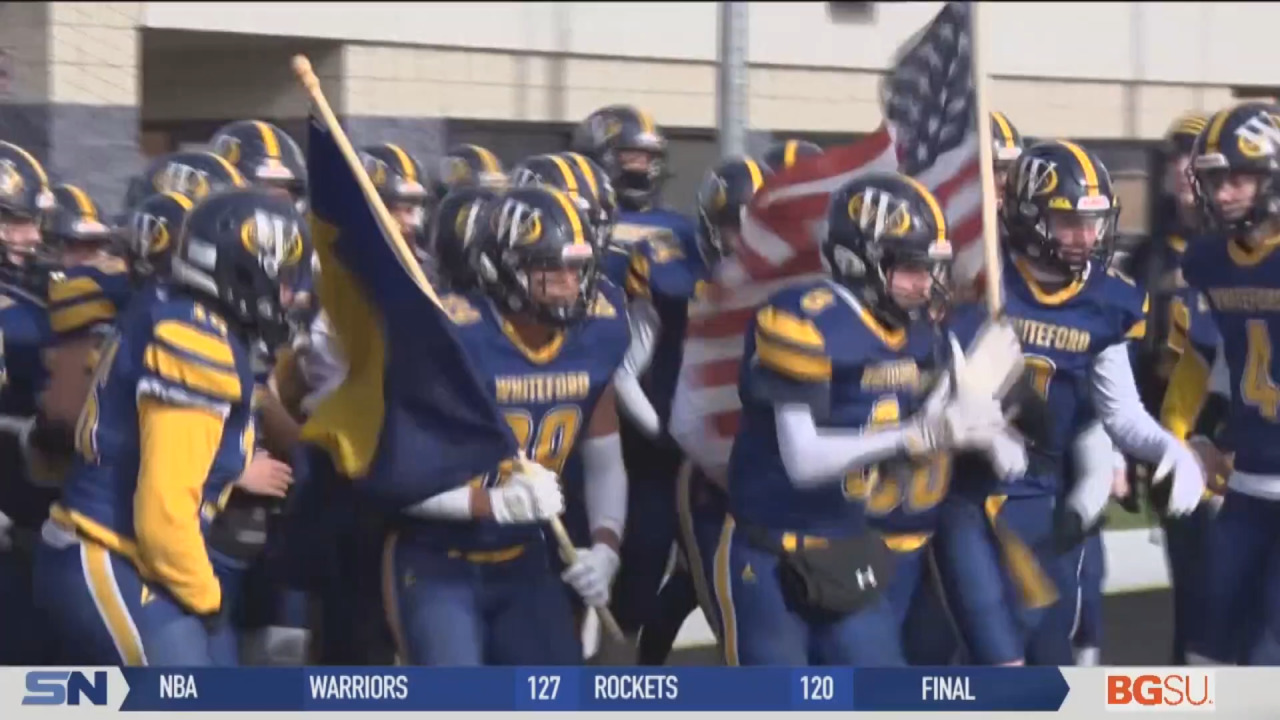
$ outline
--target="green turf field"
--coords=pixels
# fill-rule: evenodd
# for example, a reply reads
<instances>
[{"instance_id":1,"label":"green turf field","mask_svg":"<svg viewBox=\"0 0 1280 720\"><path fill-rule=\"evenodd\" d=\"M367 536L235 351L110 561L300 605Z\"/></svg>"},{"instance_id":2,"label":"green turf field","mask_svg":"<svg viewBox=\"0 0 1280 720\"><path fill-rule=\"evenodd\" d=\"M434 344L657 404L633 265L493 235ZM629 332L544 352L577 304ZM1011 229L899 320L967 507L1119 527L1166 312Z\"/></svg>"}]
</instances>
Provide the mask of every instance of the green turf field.
<instances>
[{"instance_id":1,"label":"green turf field","mask_svg":"<svg viewBox=\"0 0 1280 720\"><path fill-rule=\"evenodd\" d=\"M1107 509L1105 530L1122 530L1153 527L1157 524L1156 516L1143 504L1140 513L1130 513L1114 502Z\"/></svg>"}]
</instances>

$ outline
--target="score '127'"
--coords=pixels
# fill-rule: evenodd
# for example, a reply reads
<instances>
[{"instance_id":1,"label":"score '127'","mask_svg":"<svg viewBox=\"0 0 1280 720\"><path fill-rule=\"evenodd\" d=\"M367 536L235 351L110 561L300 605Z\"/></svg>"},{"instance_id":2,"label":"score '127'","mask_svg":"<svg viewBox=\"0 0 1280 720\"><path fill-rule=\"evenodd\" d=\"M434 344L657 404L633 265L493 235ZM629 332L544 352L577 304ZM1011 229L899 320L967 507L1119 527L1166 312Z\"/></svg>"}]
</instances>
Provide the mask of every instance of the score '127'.
<instances>
[{"instance_id":1,"label":"score '127'","mask_svg":"<svg viewBox=\"0 0 1280 720\"><path fill-rule=\"evenodd\" d=\"M561 678L557 675L551 676L530 676L528 680L530 688L530 699L536 701L553 701L557 699Z\"/></svg>"}]
</instances>

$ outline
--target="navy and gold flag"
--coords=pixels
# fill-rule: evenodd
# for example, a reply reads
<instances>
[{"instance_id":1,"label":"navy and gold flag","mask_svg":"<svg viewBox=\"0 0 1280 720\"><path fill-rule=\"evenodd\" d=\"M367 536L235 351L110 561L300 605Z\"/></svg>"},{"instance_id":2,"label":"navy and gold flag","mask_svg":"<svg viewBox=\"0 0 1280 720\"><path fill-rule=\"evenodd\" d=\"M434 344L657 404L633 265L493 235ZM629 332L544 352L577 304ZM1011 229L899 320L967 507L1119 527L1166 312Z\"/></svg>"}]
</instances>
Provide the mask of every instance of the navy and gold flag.
<instances>
[{"instance_id":1,"label":"navy and gold flag","mask_svg":"<svg viewBox=\"0 0 1280 720\"><path fill-rule=\"evenodd\" d=\"M499 461L516 456L517 449L489 391L471 370L472 364L410 249L398 234L382 226L354 171L323 121L313 116L309 124L307 151L313 242L322 266L318 287L321 303L338 334L350 369L344 383L319 405L303 429L303 440L325 448L338 472L355 480L357 490L396 510L462 484L470 478L492 470Z\"/></svg>"}]
</instances>

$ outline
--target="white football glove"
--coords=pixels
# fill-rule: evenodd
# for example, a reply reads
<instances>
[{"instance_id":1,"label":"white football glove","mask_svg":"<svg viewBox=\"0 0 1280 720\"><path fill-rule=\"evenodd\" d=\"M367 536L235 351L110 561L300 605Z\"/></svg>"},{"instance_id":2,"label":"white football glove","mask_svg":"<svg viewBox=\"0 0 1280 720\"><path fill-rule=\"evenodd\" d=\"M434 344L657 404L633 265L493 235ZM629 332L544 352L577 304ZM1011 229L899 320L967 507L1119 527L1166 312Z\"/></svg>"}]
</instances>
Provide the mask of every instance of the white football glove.
<instances>
[{"instance_id":1,"label":"white football glove","mask_svg":"<svg viewBox=\"0 0 1280 720\"><path fill-rule=\"evenodd\" d=\"M589 549L578 549L575 562L562 573L562 580L571 586L580 596L587 606L595 608L605 607L609 602L611 584L620 566L620 557L609 545L602 543L596 543Z\"/></svg>"},{"instance_id":2,"label":"white football glove","mask_svg":"<svg viewBox=\"0 0 1280 720\"><path fill-rule=\"evenodd\" d=\"M938 451L969 449L990 450L995 444L997 435L1006 433L1007 425L999 401L993 397L969 394L961 394L948 399L941 408L933 409L927 400L925 407L906 427L906 448L911 455L926 455Z\"/></svg>"},{"instance_id":3,"label":"white football glove","mask_svg":"<svg viewBox=\"0 0 1280 720\"><path fill-rule=\"evenodd\" d=\"M959 393L964 394L988 395L1002 399L1021 375L1025 366L1025 358L1015 329L1007 319L987 321L978 332L967 351L961 354L955 337L951 337L955 365L956 385Z\"/></svg>"},{"instance_id":4,"label":"white football glove","mask_svg":"<svg viewBox=\"0 0 1280 720\"><path fill-rule=\"evenodd\" d=\"M1011 429L1006 428L997 432L994 436L992 444L985 449L985 453L997 477L1003 481L1014 481L1025 475L1028 467L1028 458L1024 443L1019 435Z\"/></svg>"},{"instance_id":5,"label":"white football glove","mask_svg":"<svg viewBox=\"0 0 1280 720\"><path fill-rule=\"evenodd\" d=\"M1153 474L1153 483L1172 482L1167 513L1171 516L1181 516L1193 512L1202 500L1205 490L1205 472L1195 452L1182 443L1174 441L1170 443Z\"/></svg>"},{"instance_id":6,"label":"white football glove","mask_svg":"<svg viewBox=\"0 0 1280 720\"><path fill-rule=\"evenodd\" d=\"M540 523L560 515L564 510L564 500L558 474L534 462L524 461L513 470L505 485L489 490L490 504L494 520L501 524L519 524Z\"/></svg>"}]
</instances>

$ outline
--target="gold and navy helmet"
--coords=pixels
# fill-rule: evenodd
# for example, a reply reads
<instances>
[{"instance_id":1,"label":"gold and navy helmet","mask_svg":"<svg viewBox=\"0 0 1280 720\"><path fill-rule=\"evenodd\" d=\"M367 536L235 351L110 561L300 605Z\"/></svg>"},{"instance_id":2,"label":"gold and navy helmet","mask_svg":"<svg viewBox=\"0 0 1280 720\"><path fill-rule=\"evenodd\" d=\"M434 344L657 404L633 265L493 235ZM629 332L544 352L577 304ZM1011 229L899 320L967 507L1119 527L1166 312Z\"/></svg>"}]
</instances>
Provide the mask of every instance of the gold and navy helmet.
<instances>
[{"instance_id":1,"label":"gold and navy helmet","mask_svg":"<svg viewBox=\"0 0 1280 720\"><path fill-rule=\"evenodd\" d=\"M1169 157L1181 155L1190 155L1196 138L1207 126L1209 118L1207 114L1196 111L1191 111L1179 116L1170 126L1164 135L1165 151Z\"/></svg>"},{"instance_id":2,"label":"gold and navy helmet","mask_svg":"<svg viewBox=\"0 0 1280 720\"><path fill-rule=\"evenodd\" d=\"M437 191L443 194L460 187L477 186L500 190L507 186L507 177L502 163L494 153L488 149L474 144L462 144L449 149L440 164L440 186Z\"/></svg>"},{"instance_id":3,"label":"gold and navy helmet","mask_svg":"<svg viewBox=\"0 0 1280 720\"><path fill-rule=\"evenodd\" d=\"M486 213L489 227L475 238L475 268L480 286L505 310L515 313L529 313L539 321L555 327L564 327L582 319L595 295L598 253L591 226L574 201L567 193L549 185L534 185L511 189L493 201ZM537 299L531 291L536 284L534 272L565 270L576 271L579 282L577 295L570 302L560 303Z\"/></svg>"},{"instance_id":4,"label":"gold and navy helmet","mask_svg":"<svg viewBox=\"0 0 1280 720\"><path fill-rule=\"evenodd\" d=\"M187 215L194 205L193 200L177 192L167 192L150 196L137 206L127 217L123 228L125 251L132 275L136 280L167 275L177 238Z\"/></svg>"},{"instance_id":5,"label":"gold and navy helmet","mask_svg":"<svg viewBox=\"0 0 1280 720\"><path fill-rule=\"evenodd\" d=\"M287 190L296 201L305 197L307 176L304 156L298 144L283 130L271 123L259 120L241 120L227 124L214 133L208 144L213 151L236 167L249 183L256 186L277 187Z\"/></svg>"},{"instance_id":6,"label":"gold and navy helmet","mask_svg":"<svg viewBox=\"0 0 1280 720\"><path fill-rule=\"evenodd\" d=\"M994 111L990 113L993 148L993 159L997 170L1007 170L1017 161L1025 148L1023 138L1017 129L1008 119L1003 112Z\"/></svg>"},{"instance_id":7,"label":"gold and navy helmet","mask_svg":"<svg viewBox=\"0 0 1280 720\"><path fill-rule=\"evenodd\" d=\"M54 207L44 215L42 232L46 241L54 244L109 243L115 238L114 230L105 220L98 205L85 190L72 184L62 183L53 186L51 190L55 199Z\"/></svg>"},{"instance_id":8,"label":"gold and navy helmet","mask_svg":"<svg viewBox=\"0 0 1280 720\"><path fill-rule=\"evenodd\" d=\"M617 202L611 183L600 167L593 161L578 153L565 153L537 155L527 158L510 173L512 186L547 185L556 187L569 195L577 204L592 226L597 243L607 242L617 215Z\"/></svg>"},{"instance_id":9,"label":"gold and navy helmet","mask_svg":"<svg viewBox=\"0 0 1280 720\"><path fill-rule=\"evenodd\" d=\"M430 193L428 186L430 180L423 171L419 162L398 145L391 143L383 143L362 148L359 153L366 171L378 192L387 203L400 203L425 205Z\"/></svg>"},{"instance_id":10,"label":"gold and navy helmet","mask_svg":"<svg viewBox=\"0 0 1280 720\"><path fill-rule=\"evenodd\" d=\"M1190 162L1194 192L1204 218L1209 228L1238 235L1245 233L1262 221L1280 214L1280 111L1274 105L1258 102L1249 102L1215 113L1193 143ZM1234 206L1222 206L1218 194L1229 179L1243 176L1257 177L1256 191L1252 198Z\"/></svg>"},{"instance_id":11,"label":"gold and navy helmet","mask_svg":"<svg viewBox=\"0 0 1280 720\"><path fill-rule=\"evenodd\" d=\"M0 140L0 214L20 219L39 222L41 215L52 209L55 201L51 191L49 178L42 164L22 147Z\"/></svg>"},{"instance_id":12,"label":"gold and navy helmet","mask_svg":"<svg viewBox=\"0 0 1280 720\"><path fill-rule=\"evenodd\" d=\"M288 340L290 327L281 299L281 286L310 269L310 250L305 239L302 219L292 199L265 188L230 189L212 194L199 201L188 213L171 260L171 276L173 283L203 297L252 341L261 341L271 351Z\"/></svg>"},{"instance_id":13,"label":"gold and navy helmet","mask_svg":"<svg viewBox=\"0 0 1280 720\"><path fill-rule=\"evenodd\" d=\"M1070 141L1058 140L1037 144L1025 150L1006 180L1000 214L1011 250L1046 268L1069 276L1082 277L1092 261L1098 267L1106 267L1114 247L1114 230L1119 211L1108 170L1093 153ZM1063 242L1055 227L1065 228L1091 236L1093 245L1083 251Z\"/></svg>"},{"instance_id":14,"label":"gold and navy helmet","mask_svg":"<svg viewBox=\"0 0 1280 720\"><path fill-rule=\"evenodd\" d=\"M132 179L126 194L125 209L127 213L151 195L169 192L177 192L197 201L214 192L226 189L247 187L248 183L236 167L220 155L205 151L180 151L164 155L150 163L141 176Z\"/></svg>"},{"instance_id":15,"label":"gold and navy helmet","mask_svg":"<svg viewBox=\"0 0 1280 720\"><path fill-rule=\"evenodd\" d=\"M833 194L828 212L826 234L821 244L823 259L834 280L850 290L880 321L900 328L917 319L936 317L948 298L953 252L942 207L930 191L911 177L894 172L874 172L849 180ZM894 299L889 291L890 275L895 268L927 269L934 279L928 305L921 308L905 308Z\"/></svg>"},{"instance_id":16,"label":"gold and navy helmet","mask_svg":"<svg viewBox=\"0 0 1280 720\"><path fill-rule=\"evenodd\" d=\"M467 292L477 285L471 257L471 253L476 243L476 239L491 228L487 212L499 196L496 191L478 186L457 188L448 194L440 202L432 218L428 244L429 254L434 260L439 277L451 292Z\"/></svg>"},{"instance_id":17,"label":"gold and navy helmet","mask_svg":"<svg viewBox=\"0 0 1280 720\"><path fill-rule=\"evenodd\" d=\"M775 144L767 149L762 158L763 162L774 172L781 172L791 168L799 158L820 155L825 151L815 143L797 139L789 139Z\"/></svg>"},{"instance_id":18,"label":"gold and navy helmet","mask_svg":"<svg viewBox=\"0 0 1280 720\"><path fill-rule=\"evenodd\" d=\"M714 268L721 258L732 255L737 238L727 238L724 231L728 230L735 236L741 233L742 212L762 185L766 176L772 174L770 168L750 158L735 158L718 164L707 171L697 193L697 206L698 218L697 241L699 250L707 267Z\"/></svg>"},{"instance_id":19,"label":"gold and navy helmet","mask_svg":"<svg viewBox=\"0 0 1280 720\"><path fill-rule=\"evenodd\" d=\"M652 206L656 203L667 174L666 162L667 140L648 113L630 105L614 105L599 109L589 115L574 131L571 149L591 158L601 166L608 175L623 207L629 210L642 210ZM621 153L638 153L632 157L645 161L624 163Z\"/></svg>"}]
</instances>

